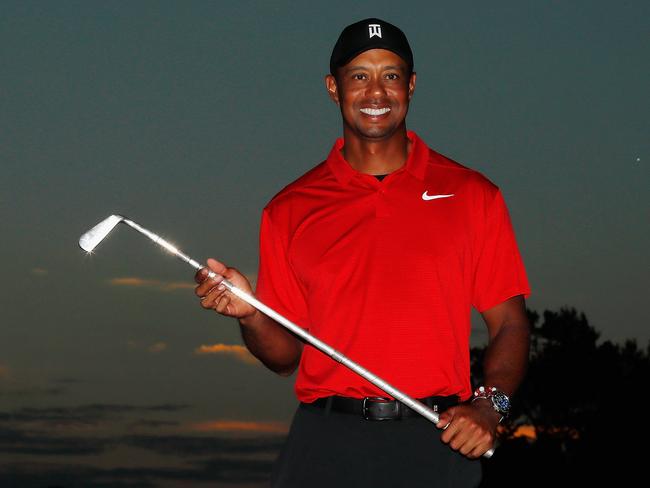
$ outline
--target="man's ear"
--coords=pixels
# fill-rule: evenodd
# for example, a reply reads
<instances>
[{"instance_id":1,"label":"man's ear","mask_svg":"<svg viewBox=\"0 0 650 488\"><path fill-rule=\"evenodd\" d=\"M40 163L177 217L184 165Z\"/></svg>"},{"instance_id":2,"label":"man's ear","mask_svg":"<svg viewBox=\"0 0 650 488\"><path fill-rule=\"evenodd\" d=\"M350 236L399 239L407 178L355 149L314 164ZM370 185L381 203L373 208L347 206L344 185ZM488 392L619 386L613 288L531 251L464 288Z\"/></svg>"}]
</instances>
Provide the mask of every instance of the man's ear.
<instances>
[{"instance_id":1,"label":"man's ear","mask_svg":"<svg viewBox=\"0 0 650 488\"><path fill-rule=\"evenodd\" d=\"M328 94L332 101L338 105L340 104L338 93L337 83L335 77L329 73L325 78L325 83Z\"/></svg>"},{"instance_id":2,"label":"man's ear","mask_svg":"<svg viewBox=\"0 0 650 488\"><path fill-rule=\"evenodd\" d=\"M411 99L414 93L416 84L416 73L412 72L409 79L409 100Z\"/></svg>"}]
</instances>

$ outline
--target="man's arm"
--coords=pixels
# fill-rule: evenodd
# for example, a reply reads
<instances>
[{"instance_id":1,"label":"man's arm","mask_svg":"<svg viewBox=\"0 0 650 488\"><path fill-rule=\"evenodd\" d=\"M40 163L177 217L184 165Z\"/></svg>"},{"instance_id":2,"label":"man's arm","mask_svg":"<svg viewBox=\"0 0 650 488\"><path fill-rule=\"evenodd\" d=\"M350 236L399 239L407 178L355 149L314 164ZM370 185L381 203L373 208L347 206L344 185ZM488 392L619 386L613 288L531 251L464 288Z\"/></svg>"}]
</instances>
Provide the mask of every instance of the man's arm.
<instances>
[{"instance_id":1,"label":"man's arm","mask_svg":"<svg viewBox=\"0 0 650 488\"><path fill-rule=\"evenodd\" d=\"M481 313L488 329L489 339L483 365L485 386L494 386L510 396L514 394L524 378L528 364L530 340L530 326L526 312L524 297L519 295Z\"/></svg>"},{"instance_id":2,"label":"man's arm","mask_svg":"<svg viewBox=\"0 0 650 488\"><path fill-rule=\"evenodd\" d=\"M303 344L294 334L257 309L254 314L239 320L242 337L249 351L259 359L271 370L282 376L290 376L298 366L302 352Z\"/></svg>"},{"instance_id":3,"label":"man's arm","mask_svg":"<svg viewBox=\"0 0 650 488\"><path fill-rule=\"evenodd\" d=\"M208 272L205 267L196 273L195 279L199 284L195 290L197 296L201 297L201 306L206 309L212 309L225 316L238 318L243 339L249 351L271 370L282 376L290 376L299 364L302 351L303 344L296 336L272 319L228 291L220 283L224 277L230 281L239 288L252 295L252 289L247 279L236 268L228 268L222 263L213 259L208 259L208 267L218 275L213 279L208 278Z\"/></svg>"},{"instance_id":4,"label":"man's arm","mask_svg":"<svg viewBox=\"0 0 650 488\"><path fill-rule=\"evenodd\" d=\"M489 335L489 341L486 351L484 363L484 386L494 386L510 396L516 391L523 379L527 368L530 338L530 327L525 308L524 296L519 295L511 298L500 304L482 313ZM493 446L496 439L496 429L501 416L493 409L491 402L482 400L450 408L441 414L437 426L442 428L447 426L440 439L469 458L477 458Z\"/></svg>"}]
</instances>

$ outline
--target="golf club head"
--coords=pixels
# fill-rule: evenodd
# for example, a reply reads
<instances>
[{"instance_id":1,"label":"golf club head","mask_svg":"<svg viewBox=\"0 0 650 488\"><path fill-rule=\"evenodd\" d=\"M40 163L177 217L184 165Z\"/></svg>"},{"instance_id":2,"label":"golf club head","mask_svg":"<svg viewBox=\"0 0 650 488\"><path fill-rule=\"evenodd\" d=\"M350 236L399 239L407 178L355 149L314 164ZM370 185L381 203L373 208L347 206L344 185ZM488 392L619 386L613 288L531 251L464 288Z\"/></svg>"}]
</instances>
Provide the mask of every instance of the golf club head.
<instances>
[{"instance_id":1,"label":"golf club head","mask_svg":"<svg viewBox=\"0 0 650 488\"><path fill-rule=\"evenodd\" d=\"M81 236L79 240L79 246L86 252L92 252L97 245L112 231L115 226L125 219L123 216L117 215L112 215L99 223Z\"/></svg>"}]
</instances>

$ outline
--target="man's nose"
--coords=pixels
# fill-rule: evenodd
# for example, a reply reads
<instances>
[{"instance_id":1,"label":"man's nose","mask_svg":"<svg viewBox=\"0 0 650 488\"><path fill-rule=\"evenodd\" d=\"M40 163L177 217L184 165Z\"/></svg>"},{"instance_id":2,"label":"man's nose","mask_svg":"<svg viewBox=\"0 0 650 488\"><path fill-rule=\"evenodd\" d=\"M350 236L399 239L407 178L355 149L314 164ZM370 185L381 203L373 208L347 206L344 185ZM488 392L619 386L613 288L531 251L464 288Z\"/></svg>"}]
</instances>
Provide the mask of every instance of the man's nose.
<instances>
[{"instance_id":1,"label":"man's nose","mask_svg":"<svg viewBox=\"0 0 650 488\"><path fill-rule=\"evenodd\" d=\"M383 84L383 79L376 77L378 78L371 78L369 81L366 92L367 92L367 95L374 96L381 96L385 95L385 88Z\"/></svg>"}]
</instances>

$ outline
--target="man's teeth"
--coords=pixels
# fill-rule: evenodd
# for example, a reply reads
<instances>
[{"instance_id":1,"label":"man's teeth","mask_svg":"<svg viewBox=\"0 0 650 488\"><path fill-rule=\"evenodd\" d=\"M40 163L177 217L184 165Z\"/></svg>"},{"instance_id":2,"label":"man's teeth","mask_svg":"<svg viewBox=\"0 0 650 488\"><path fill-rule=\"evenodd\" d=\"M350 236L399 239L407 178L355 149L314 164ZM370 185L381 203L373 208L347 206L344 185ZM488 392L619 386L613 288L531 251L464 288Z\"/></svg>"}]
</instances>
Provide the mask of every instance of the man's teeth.
<instances>
[{"instance_id":1,"label":"man's teeth","mask_svg":"<svg viewBox=\"0 0 650 488\"><path fill-rule=\"evenodd\" d=\"M377 116L382 115L389 112L391 109L387 107L379 109L367 108L361 108L360 111L365 114L373 116Z\"/></svg>"}]
</instances>

